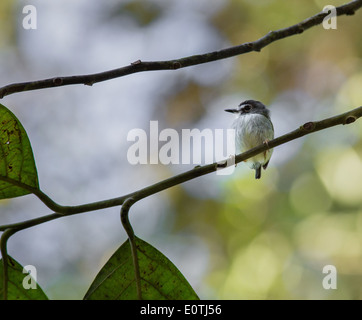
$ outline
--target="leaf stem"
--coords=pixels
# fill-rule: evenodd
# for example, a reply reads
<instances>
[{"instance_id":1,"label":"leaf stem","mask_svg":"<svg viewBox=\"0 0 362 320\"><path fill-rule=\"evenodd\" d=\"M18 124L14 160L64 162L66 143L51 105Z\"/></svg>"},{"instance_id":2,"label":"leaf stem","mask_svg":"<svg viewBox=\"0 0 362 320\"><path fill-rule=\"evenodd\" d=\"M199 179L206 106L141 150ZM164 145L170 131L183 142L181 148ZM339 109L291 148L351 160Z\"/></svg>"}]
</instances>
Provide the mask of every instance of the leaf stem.
<instances>
[{"instance_id":1,"label":"leaf stem","mask_svg":"<svg viewBox=\"0 0 362 320\"><path fill-rule=\"evenodd\" d=\"M120 216L122 224L129 238L134 269L136 287L138 300L142 300L141 281L139 265L137 251L136 238L132 227L129 220L129 211L131 207L135 202L134 198L127 198L121 207Z\"/></svg>"},{"instance_id":2,"label":"leaf stem","mask_svg":"<svg viewBox=\"0 0 362 320\"><path fill-rule=\"evenodd\" d=\"M9 282L8 275L8 269L9 257L7 251L7 242L10 237L15 233L17 232L17 230L11 229L6 229L1 236L0 241L0 249L2 257L3 269L3 300L7 300L8 296L8 280Z\"/></svg>"}]
</instances>

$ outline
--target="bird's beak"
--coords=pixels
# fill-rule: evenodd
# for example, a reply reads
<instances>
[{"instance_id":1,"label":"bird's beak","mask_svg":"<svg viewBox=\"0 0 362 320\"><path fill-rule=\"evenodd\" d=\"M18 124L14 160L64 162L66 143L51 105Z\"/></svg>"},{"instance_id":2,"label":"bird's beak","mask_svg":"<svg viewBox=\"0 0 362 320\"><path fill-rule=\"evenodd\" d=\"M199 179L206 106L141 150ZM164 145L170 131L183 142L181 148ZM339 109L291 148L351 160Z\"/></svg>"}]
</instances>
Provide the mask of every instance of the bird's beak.
<instances>
[{"instance_id":1,"label":"bird's beak","mask_svg":"<svg viewBox=\"0 0 362 320\"><path fill-rule=\"evenodd\" d=\"M236 113L239 111L236 109L225 109L224 111L232 113Z\"/></svg>"}]
</instances>

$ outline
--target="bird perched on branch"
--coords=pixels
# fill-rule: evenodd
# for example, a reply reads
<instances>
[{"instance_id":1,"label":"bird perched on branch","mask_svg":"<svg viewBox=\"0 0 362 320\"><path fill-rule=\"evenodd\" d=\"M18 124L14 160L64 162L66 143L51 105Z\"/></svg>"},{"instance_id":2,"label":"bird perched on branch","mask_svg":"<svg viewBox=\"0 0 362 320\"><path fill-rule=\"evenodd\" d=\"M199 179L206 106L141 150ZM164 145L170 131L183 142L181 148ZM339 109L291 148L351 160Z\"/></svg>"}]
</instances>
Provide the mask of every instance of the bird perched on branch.
<instances>
[{"instance_id":1,"label":"bird perched on branch","mask_svg":"<svg viewBox=\"0 0 362 320\"><path fill-rule=\"evenodd\" d=\"M270 112L263 103L253 100L247 100L240 103L238 107L234 109L225 109L226 112L235 113L237 117L232 126L235 130L236 147L239 152L244 152L257 146L263 143L268 145L268 142L274 138L274 128L270 118ZM269 163L273 150L271 149L266 150L266 151L246 160L251 169L255 169L255 179L260 179L261 175L261 168L266 169Z\"/></svg>"}]
</instances>

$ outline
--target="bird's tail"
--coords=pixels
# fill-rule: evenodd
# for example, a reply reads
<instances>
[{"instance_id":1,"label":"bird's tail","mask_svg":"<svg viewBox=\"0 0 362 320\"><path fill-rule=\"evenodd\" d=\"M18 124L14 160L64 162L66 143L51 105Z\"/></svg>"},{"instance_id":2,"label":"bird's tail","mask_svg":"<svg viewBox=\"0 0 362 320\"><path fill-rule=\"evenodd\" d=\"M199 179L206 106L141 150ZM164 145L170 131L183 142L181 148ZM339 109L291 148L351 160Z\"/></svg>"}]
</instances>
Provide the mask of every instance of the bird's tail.
<instances>
[{"instance_id":1,"label":"bird's tail","mask_svg":"<svg viewBox=\"0 0 362 320\"><path fill-rule=\"evenodd\" d=\"M255 171L255 179L260 179L261 177L261 166L259 163L259 166L256 166Z\"/></svg>"}]
</instances>

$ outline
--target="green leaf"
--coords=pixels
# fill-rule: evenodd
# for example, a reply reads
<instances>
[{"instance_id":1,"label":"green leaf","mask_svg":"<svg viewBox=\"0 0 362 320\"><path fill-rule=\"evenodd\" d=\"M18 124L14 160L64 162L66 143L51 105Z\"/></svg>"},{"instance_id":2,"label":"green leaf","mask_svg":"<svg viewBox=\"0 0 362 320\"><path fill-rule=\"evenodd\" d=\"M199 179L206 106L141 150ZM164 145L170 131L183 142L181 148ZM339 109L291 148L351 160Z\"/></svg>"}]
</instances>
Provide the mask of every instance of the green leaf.
<instances>
[{"instance_id":1,"label":"green leaf","mask_svg":"<svg viewBox=\"0 0 362 320\"><path fill-rule=\"evenodd\" d=\"M146 242L136 237L137 255L139 263L141 282L142 299L149 300L194 300L199 299L190 285L181 273L170 260L155 248ZM137 291L130 244L128 239L112 256L100 271L87 292L84 299L101 300L133 300L137 299Z\"/></svg>"},{"instance_id":2,"label":"green leaf","mask_svg":"<svg viewBox=\"0 0 362 320\"><path fill-rule=\"evenodd\" d=\"M23 267L19 263L9 256L8 258L9 262L8 267L8 300L48 300L47 296L36 282L32 276L32 274L25 271L23 272ZM4 260L0 259L0 300L3 300L3 261Z\"/></svg>"},{"instance_id":3,"label":"green leaf","mask_svg":"<svg viewBox=\"0 0 362 320\"><path fill-rule=\"evenodd\" d=\"M32 193L31 188L39 189L38 177L33 154L30 142L24 128L14 114L1 104L0 105L0 199L12 198Z\"/></svg>"}]
</instances>

